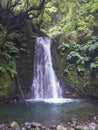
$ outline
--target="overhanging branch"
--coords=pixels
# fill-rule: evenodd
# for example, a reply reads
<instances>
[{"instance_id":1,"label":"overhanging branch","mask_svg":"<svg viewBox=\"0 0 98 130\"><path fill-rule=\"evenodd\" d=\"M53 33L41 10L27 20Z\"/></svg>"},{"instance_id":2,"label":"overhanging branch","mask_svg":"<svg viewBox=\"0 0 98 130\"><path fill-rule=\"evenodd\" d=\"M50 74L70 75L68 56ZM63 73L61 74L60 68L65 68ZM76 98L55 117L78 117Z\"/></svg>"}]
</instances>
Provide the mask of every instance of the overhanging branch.
<instances>
[{"instance_id":1,"label":"overhanging branch","mask_svg":"<svg viewBox=\"0 0 98 130\"><path fill-rule=\"evenodd\" d=\"M38 7L33 7L33 6L26 11L27 12L29 12L33 10L38 10L39 11L43 10L45 2L45 0L42 0L42 1Z\"/></svg>"}]
</instances>

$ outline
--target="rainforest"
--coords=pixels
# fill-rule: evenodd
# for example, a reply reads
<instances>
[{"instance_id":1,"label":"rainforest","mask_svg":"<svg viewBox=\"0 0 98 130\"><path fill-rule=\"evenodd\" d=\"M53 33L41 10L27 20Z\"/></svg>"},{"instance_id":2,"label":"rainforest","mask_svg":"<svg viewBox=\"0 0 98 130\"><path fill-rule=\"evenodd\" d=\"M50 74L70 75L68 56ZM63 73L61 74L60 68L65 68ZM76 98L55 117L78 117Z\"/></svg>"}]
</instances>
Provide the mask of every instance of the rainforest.
<instances>
[{"instance_id":1,"label":"rainforest","mask_svg":"<svg viewBox=\"0 0 98 130\"><path fill-rule=\"evenodd\" d=\"M17 1L19 0L5 0L7 1L0 0L0 100L12 97L19 94L19 87L17 87L17 76L19 81L24 92L29 91L29 88L33 74L32 63L34 58L34 44L36 37L41 36L46 36L52 39L55 47L52 50L53 56L56 63L54 66L60 79L62 79L62 82L65 82L68 87L73 90L80 95L84 96L88 96L98 98L98 36L97 38L98 32L98 1L96 0L55 0L50 0L52 1L44 0L35 1L30 0L22 1L24 0ZM33 48L31 52L31 47ZM27 58L27 61L24 60ZM26 80L27 77L27 82Z\"/></svg>"},{"instance_id":2,"label":"rainforest","mask_svg":"<svg viewBox=\"0 0 98 130\"><path fill-rule=\"evenodd\" d=\"M74 98L85 98L93 100L98 100L98 0L0 0L0 102L1 106L15 102L24 102L27 106L26 98L31 97L32 91L31 93L32 85L32 79L34 79L33 84L36 88L35 82L39 83L41 89L41 79L36 81L36 76L39 72L42 73L46 70L50 73L51 70L52 78L56 80L52 84L59 84L58 89L61 85L62 91L62 96L59 97ZM53 70L49 67L49 72L47 68L42 71L43 61L47 62L46 58L42 59L41 63L41 68L37 68L34 63L38 55L42 55L48 57L45 50L39 48L41 45L36 46L35 43L42 42L46 43L48 41L50 45L49 39L51 39L51 50L52 60L49 53L50 61L44 67L49 65L55 69ZM47 78L47 82L44 83L44 86L50 82L50 79L44 74L45 76L44 82ZM50 87L47 91L52 95L52 88ZM57 93L54 97L58 98ZM35 62L38 63L41 58L37 61ZM39 93L42 91L37 89ZM61 90L58 90L60 94ZM38 52L36 49L38 47ZM37 97L41 96L34 96Z\"/></svg>"}]
</instances>

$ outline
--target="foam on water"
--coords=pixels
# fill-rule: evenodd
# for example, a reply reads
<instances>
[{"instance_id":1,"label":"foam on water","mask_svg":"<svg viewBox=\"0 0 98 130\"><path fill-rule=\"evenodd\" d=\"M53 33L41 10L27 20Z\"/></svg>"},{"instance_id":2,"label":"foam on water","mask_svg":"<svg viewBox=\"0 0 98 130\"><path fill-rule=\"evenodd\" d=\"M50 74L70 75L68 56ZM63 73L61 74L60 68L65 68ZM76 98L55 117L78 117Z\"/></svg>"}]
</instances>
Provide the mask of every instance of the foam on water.
<instances>
[{"instance_id":1,"label":"foam on water","mask_svg":"<svg viewBox=\"0 0 98 130\"><path fill-rule=\"evenodd\" d=\"M44 99L28 99L25 101L30 102L42 102L49 103L52 104L50 103L59 104L72 102L75 100L68 98L46 98Z\"/></svg>"}]
</instances>

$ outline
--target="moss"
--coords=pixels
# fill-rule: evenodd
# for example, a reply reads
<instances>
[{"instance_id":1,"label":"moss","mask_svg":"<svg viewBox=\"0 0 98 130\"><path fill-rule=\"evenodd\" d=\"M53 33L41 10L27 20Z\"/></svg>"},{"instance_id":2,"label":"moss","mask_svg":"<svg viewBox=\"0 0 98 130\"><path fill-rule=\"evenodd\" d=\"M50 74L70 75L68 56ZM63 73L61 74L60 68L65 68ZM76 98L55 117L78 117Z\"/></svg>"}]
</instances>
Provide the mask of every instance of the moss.
<instances>
[{"instance_id":1,"label":"moss","mask_svg":"<svg viewBox=\"0 0 98 130\"><path fill-rule=\"evenodd\" d=\"M12 92L13 94L14 88L12 88L12 80L9 73L6 72L4 73L0 76L0 98L6 98L10 96L11 94Z\"/></svg>"},{"instance_id":2,"label":"moss","mask_svg":"<svg viewBox=\"0 0 98 130\"><path fill-rule=\"evenodd\" d=\"M72 66L69 67L69 65L67 65L65 70L67 70L67 75L64 75L65 79L65 81L68 85L69 83L70 88L72 88L77 92L78 92L79 95L85 96L94 97L98 98L98 74L97 72L94 74L92 76L90 70L85 70L84 74L83 76L79 76L76 71L76 68Z\"/></svg>"}]
</instances>

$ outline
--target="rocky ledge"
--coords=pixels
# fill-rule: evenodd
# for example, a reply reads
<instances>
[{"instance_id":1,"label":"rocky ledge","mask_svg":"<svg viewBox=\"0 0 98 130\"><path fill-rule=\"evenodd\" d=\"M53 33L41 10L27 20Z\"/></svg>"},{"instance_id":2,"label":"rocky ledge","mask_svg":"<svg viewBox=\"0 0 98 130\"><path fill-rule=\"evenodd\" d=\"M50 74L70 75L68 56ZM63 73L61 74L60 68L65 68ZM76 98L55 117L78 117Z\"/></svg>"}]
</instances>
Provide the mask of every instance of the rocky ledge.
<instances>
[{"instance_id":1,"label":"rocky ledge","mask_svg":"<svg viewBox=\"0 0 98 130\"><path fill-rule=\"evenodd\" d=\"M53 125L51 127L51 123L49 128L48 126L48 128L44 126L40 123L34 122L26 122L22 124L17 123L19 122L13 121L11 123L7 124L0 124L0 130L98 130L98 121L95 115L91 120L85 121L84 123L78 122L76 118L71 118L70 121L65 124Z\"/></svg>"}]
</instances>

